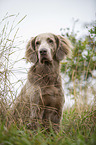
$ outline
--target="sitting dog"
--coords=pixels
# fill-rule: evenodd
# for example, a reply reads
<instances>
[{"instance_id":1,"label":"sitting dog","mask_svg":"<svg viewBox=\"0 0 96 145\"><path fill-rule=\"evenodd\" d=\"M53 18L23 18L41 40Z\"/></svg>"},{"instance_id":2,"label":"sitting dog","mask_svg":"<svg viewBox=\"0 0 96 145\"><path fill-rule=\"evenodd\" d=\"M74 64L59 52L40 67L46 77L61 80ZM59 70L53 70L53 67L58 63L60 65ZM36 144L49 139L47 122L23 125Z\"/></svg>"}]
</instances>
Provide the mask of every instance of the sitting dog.
<instances>
[{"instance_id":1,"label":"sitting dog","mask_svg":"<svg viewBox=\"0 0 96 145\"><path fill-rule=\"evenodd\" d=\"M31 39L28 43L26 50L26 57L27 61L34 63L34 64L30 69L28 73L28 78L26 83L22 89L20 95L18 96L16 101L14 107L13 113L16 119L20 121L25 121L30 122L27 126L32 129L36 129L40 124L40 123L44 125L45 126L50 124L51 123L54 127L55 125L59 126L62 115L62 111L64 103L64 97L62 89L61 79L60 72L60 61L62 61L63 60L65 56L69 54L71 45L69 41L61 36L52 34L50 33L45 33L37 36Z\"/></svg>"}]
</instances>

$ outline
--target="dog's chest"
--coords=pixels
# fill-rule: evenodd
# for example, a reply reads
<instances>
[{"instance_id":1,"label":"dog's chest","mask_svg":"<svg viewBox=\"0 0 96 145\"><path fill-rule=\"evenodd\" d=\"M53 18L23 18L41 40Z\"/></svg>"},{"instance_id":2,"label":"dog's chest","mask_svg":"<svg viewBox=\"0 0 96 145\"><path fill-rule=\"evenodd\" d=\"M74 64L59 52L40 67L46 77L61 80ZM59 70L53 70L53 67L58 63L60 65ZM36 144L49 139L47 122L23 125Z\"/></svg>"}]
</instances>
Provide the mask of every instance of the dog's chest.
<instances>
[{"instance_id":1,"label":"dog's chest","mask_svg":"<svg viewBox=\"0 0 96 145\"><path fill-rule=\"evenodd\" d=\"M61 78L60 77L56 71L51 67L44 65L46 66L41 67L39 66L30 71L29 70L28 77L29 81L33 84L40 85L38 86L42 87L50 85L54 85L58 84L59 80L58 82L59 79L57 78Z\"/></svg>"}]
</instances>

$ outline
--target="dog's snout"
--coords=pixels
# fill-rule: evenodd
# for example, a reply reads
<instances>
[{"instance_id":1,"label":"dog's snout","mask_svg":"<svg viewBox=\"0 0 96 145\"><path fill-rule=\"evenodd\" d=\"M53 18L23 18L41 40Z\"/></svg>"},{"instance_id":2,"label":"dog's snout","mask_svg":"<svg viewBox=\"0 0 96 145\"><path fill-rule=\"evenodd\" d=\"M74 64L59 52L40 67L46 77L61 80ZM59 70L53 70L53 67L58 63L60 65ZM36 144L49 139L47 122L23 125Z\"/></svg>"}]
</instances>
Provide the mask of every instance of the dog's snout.
<instances>
[{"instance_id":1,"label":"dog's snout","mask_svg":"<svg viewBox=\"0 0 96 145\"><path fill-rule=\"evenodd\" d=\"M47 54L47 50L45 49L41 49L40 52L41 55L46 55Z\"/></svg>"}]
</instances>

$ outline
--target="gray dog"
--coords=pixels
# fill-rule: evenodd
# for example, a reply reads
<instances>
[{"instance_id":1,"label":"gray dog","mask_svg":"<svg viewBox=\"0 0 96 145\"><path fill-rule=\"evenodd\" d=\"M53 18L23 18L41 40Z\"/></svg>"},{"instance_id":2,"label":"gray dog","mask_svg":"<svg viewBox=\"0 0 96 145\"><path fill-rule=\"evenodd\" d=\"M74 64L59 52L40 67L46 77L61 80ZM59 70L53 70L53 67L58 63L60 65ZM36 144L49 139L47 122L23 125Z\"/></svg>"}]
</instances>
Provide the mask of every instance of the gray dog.
<instances>
[{"instance_id":1,"label":"gray dog","mask_svg":"<svg viewBox=\"0 0 96 145\"><path fill-rule=\"evenodd\" d=\"M31 39L28 43L26 50L26 59L30 62L34 63L34 64L30 69L28 73L28 77L27 81L25 85L22 89L20 95L18 96L16 101L14 105L14 109L13 112L14 116L17 120L25 122L25 121L29 122L28 127L32 129L36 129L40 124L40 123L44 125L44 126L49 125L50 122L54 127L55 125L59 126L62 115L62 111L64 103L64 97L62 89L60 71L60 61L64 59L65 56L69 54L71 45L69 41L66 39L58 35L56 35L49 33L45 33L37 36Z\"/></svg>"}]
</instances>

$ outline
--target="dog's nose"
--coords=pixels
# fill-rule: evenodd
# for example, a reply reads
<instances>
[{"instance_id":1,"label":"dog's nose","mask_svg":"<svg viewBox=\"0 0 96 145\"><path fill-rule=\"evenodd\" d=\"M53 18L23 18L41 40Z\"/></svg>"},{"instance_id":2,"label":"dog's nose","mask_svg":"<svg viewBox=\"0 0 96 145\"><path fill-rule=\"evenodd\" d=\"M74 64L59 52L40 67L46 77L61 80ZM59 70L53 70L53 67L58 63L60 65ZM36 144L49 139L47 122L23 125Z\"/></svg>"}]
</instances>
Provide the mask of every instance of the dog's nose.
<instances>
[{"instance_id":1,"label":"dog's nose","mask_svg":"<svg viewBox=\"0 0 96 145\"><path fill-rule=\"evenodd\" d=\"M43 48L43 49L40 50L40 54L42 55L46 55L47 54L47 50Z\"/></svg>"}]
</instances>

